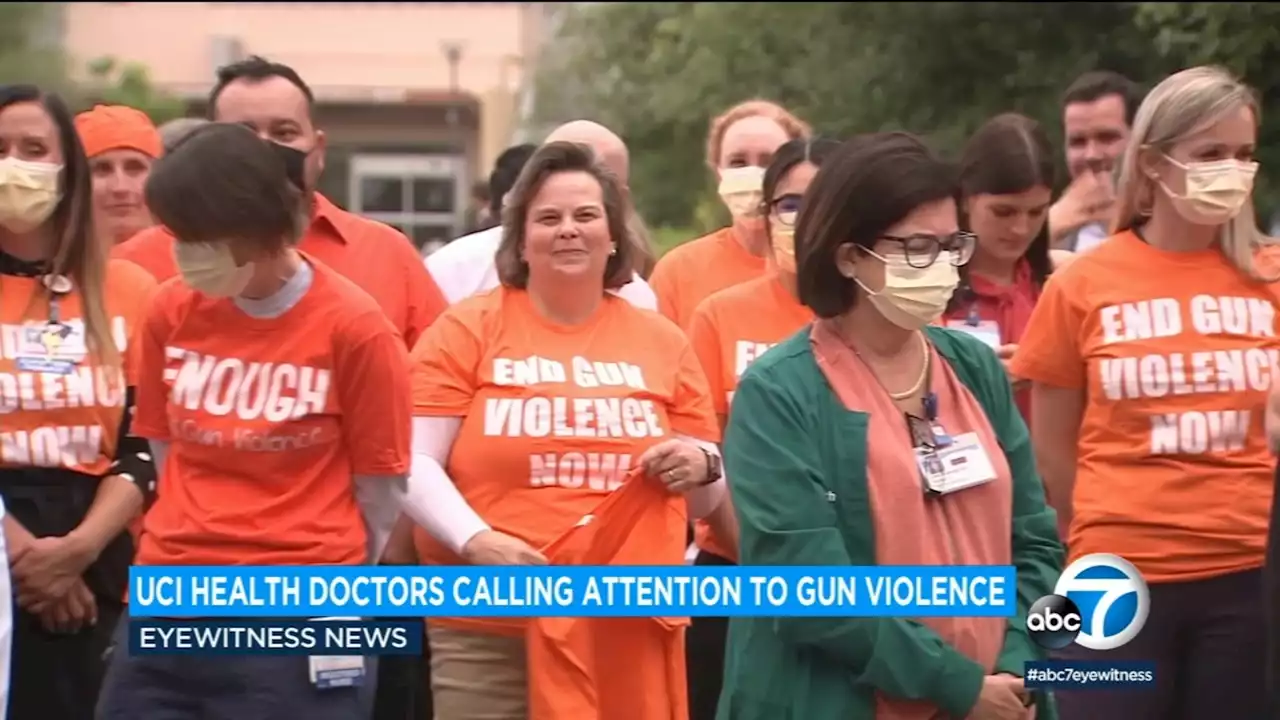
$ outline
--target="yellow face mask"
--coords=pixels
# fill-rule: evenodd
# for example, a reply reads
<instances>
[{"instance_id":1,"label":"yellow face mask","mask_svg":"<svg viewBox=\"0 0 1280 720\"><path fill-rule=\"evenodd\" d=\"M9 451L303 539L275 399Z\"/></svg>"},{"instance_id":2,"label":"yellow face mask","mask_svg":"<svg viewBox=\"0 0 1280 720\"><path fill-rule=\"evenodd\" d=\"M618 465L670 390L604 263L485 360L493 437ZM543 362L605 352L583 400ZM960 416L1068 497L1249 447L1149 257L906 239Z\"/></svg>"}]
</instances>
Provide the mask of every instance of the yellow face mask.
<instances>
[{"instance_id":1,"label":"yellow face mask","mask_svg":"<svg viewBox=\"0 0 1280 720\"><path fill-rule=\"evenodd\" d=\"M184 280L191 288L207 296L220 298L236 296L243 292L252 278L254 270L253 263L237 265L230 248L226 243L189 243L178 241L173 245L175 259Z\"/></svg>"},{"instance_id":2,"label":"yellow face mask","mask_svg":"<svg viewBox=\"0 0 1280 720\"><path fill-rule=\"evenodd\" d=\"M16 233L26 233L40 226L53 214L61 197L59 182L62 166L49 163L23 161L12 156L0 161L0 225Z\"/></svg>"},{"instance_id":3,"label":"yellow face mask","mask_svg":"<svg viewBox=\"0 0 1280 720\"><path fill-rule=\"evenodd\" d=\"M718 190L720 196L734 218L754 218L760 215L760 207L763 197L763 185L764 169L756 166L735 167L721 170L721 178Z\"/></svg>"},{"instance_id":4,"label":"yellow face mask","mask_svg":"<svg viewBox=\"0 0 1280 720\"><path fill-rule=\"evenodd\" d=\"M794 228L788 227L772 227L771 240L775 264L780 271L790 274L796 274L796 264L794 244Z\"/></svg>"}]
</instances>

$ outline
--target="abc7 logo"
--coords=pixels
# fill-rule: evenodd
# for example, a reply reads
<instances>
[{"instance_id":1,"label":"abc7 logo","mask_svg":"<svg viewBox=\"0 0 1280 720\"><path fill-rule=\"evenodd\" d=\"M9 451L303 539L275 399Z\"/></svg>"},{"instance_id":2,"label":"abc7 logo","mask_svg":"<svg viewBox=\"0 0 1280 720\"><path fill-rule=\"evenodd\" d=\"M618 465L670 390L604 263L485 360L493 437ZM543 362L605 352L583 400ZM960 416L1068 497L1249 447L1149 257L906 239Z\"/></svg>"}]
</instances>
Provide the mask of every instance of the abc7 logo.
<instances>
[{"instance_id":1,"label":"abc7 logo","mask_svg":"<svg viewBox=\"0 0 1280 720\"><path fill-rule=\"evenodd\" d=\"M1076 605L1068 598L1058 595L1048 595L1042 597L1033 604L1027 617L1027 629L1032 639L1040 646L1047 649L1062 649L1073 643L1079 635L1082 625L1082 618Z\"/></svg>"},{"instance_id":2,"label":"abc7 logo","mask_svg":"<svg viewBox=\"0 0 1280 720\"><path fill-rule=\"evenodd\" d=\"M1135 567L1123 558L1108 554L1093 554L1079 559L1066 568L1055 587L1055 594L1043 596L1030 607L1027 619L1027 629L1034 642L1046 649L1061 649L1075 643L1091 650L1112 650L1125 645L1135 637L1144 625L1149 611L1149 593L1145 582ZM1084 613L1078 604L1084 603Z\"/></svg>"}]
</instances>

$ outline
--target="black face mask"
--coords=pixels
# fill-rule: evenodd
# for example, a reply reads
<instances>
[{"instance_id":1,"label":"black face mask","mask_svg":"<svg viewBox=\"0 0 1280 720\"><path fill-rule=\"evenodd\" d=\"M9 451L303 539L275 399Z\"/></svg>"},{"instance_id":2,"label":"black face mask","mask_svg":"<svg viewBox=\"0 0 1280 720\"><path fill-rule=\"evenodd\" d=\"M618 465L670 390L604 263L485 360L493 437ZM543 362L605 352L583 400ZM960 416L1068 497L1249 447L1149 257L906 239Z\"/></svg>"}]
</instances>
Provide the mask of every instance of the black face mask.
<instances>
[{"instance_id":1,"label":"black face mask","mask_svg":"<svg viewBox=\"0 0 1280 720\"><path fill-rule=\"evenodd\" d=\"M272 141L270 144L285 164L287 179L301 191L306 192L305 170L308 153L289 146Z\"/></svg>"}]
</instances>

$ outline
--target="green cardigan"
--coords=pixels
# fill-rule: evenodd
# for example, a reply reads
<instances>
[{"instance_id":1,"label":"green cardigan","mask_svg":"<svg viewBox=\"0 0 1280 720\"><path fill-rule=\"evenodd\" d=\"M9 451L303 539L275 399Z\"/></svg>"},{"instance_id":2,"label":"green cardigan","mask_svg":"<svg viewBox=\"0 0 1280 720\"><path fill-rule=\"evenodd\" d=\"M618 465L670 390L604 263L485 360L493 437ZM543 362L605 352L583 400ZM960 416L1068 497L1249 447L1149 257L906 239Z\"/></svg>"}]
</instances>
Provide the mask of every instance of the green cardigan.
<instances>
[{"instance_id":1,"label":"green cardigan","mask_svg":"<svg viewBox=\"0 0 1280 720\"><path fill-rule=\"evenodd\" d=\"M847 411L836 397L815 361L807 327L754 362L738 384L723 447L725 465L741 530L740 560L743 565L789 565L840 566L877 564L865 471L868 413ZM967 717L979 693L985 669L944 642L932 629L911 620L887 618L732 618L717 720L874 720L876 689L894 698L931 701L953 718ZM1012 560L1017 569L1017 614L1010 619L996 670L1022 676L1025 662L1045 657L1026 632L1025 621L1030 604L1052 591L1065 561L1053 510L1047 505L1025 425L1013 401L1011 388L1001 363L986 345L965 333L931 326L926 329L932 344L983 406L1013 473ZM1051 698L1037 696L1037 720L1051 720L1057 716Z\"/></svg>"}]
</instances>

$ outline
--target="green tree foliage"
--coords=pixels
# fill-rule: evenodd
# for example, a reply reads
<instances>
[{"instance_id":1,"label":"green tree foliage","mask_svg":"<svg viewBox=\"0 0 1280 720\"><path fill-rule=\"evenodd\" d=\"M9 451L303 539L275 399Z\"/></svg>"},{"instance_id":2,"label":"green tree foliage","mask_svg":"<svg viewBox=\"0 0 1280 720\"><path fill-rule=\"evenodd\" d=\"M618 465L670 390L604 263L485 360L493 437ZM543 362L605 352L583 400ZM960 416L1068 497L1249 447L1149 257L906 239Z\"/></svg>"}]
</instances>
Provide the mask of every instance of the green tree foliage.
<instances>
[{"instance_id":1,"label":"green tree foliage","mask_svg":"<svg viewBox=\"0 0 1280 720\"><path fill-rule=\"evenodd\" d=\"M59 30L57 10L52 3L34 3L0 2L0 84L27 83L63 91L69 87L66 77L66 63L59 46Z\"/></svg>"},{"instance_id":2,"label":"green tree foliage","mask_svg":"<svg viewBox=\"0 0 1280 720\"><path fill-rule=\"evenodd\" d=\"M1086 70L1111 69L1150 85L1168 73L1196 64L1221 63L1244 75L1270 104L1280 103L1280 78L1272 70L1280 59L1280 4L1262 3L997 2L741 3L579 3L565 9L558 33L539 66L535 117L543 124L590 116L624 135L632 150L632 181L645 215L655 225L711 224L721 219L707 209L713 184L704 160L708 120L738 101L758 96L782 102L825 134L840 137L875 130L904 129L930 136L940 148L953 152L984 119L1003 111L1019 111L1041 120L1053 137L1060 137L1059 97L1069 82ZM1275 131L1264 133L1262 160L1280 157Z\"/></svg>"},{"instance_id":3,"label":"green tree foliage","mask_svg":"<svg viewBox=\"0 0 1280 720\"><path fill-rule=\"evenodd\" d=\"M145 67L134 64L121 64L110 58L102 58L89 63L85 73L72 74L61 44L60 3L0 3L0 84L15 83L33 84L62 94L74 109L86 109L96 103L123 104L145 111L157 124L185 115L186 105L183 101L156 88L149 78Z\"/></svg>"},{"instance_id":4,"label":"green tree foliage","mask_svg":"<svg viewBox=\"0 0 1280 720\"><path fill-rule=\"evenodd\" d=\"M186 115L187 105L181 99L157 89L150 80L145 66L134 64L119 65L113 58L102 58L89 63L89 81L83 84L82 89L89 103L97 103L129 106L145 112L157 125Z\"/></svg>"}]
</instances>

